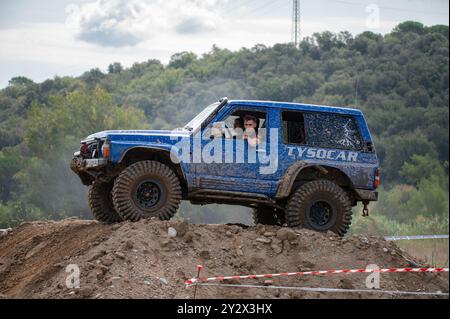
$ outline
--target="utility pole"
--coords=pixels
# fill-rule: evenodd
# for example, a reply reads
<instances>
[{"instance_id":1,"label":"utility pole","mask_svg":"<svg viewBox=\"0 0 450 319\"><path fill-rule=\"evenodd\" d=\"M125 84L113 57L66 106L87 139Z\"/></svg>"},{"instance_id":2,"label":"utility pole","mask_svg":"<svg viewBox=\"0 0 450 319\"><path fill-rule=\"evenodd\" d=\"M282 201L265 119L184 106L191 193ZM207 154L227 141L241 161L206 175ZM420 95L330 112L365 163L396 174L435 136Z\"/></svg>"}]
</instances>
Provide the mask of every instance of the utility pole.
<instances>
[{"instance_id":1,"label":"utility pole","mask_svg":"<svg viewBox=\"0 0 450 319\"><path fill-rule=\"evenodd\" d=\"M301 17L300 4L300 0L293 0L293 7L292 28L292 43L294 43L295 47L299 47L301 31Z\"/></svg>"}]
</instances>

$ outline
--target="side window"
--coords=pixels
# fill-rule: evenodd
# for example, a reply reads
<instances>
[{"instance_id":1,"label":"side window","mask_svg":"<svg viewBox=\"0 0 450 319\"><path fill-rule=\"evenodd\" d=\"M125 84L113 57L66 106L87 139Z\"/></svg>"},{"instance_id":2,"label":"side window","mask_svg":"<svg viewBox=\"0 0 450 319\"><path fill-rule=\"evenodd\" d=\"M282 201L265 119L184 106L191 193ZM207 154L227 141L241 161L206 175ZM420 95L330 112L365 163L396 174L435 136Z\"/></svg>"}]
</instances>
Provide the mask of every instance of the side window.
<instances>
[{"instance_id":1,"label":"side window","mask_svg":"<svg viewBox=\"0 0 450 319\"><path fill-rule=\"evenodd\" d=\"M327 148L347 149L357 151L361 150L363 148L363 144L356 119L352 117L337 114L315 113L309 113L304 115L305 119L305 123L307 130L307 144L313 146Z\"/></svg>"},{"instance_id":2,"label":"side window","mask_svg":"<svg viewBox=\"0 0 450 319\"><path fill-rule=\"evenodd\" d=\"M254 128L261 142L265 141L266 137L266 118L267 120L266 112L262 111L248 110L242 109L238 109L225 118L224 120L226 127L230 131L233 138L240 139L244 139L244 132L246 128L246 120L254 124Z\"/></svg>"},{"instance_id":3,"label":"side window","mask_svg":"<svg viewBox=\"0 0 450 319\"><path fill-rule=\"evenodd\" d=\"M244 129L244 124L242 118L236 115L229 115L225 120L226 127L232 129L236 134L238 137L242 137L242 133Z\"/></svg>"},{"instance_id":4,"label":"side window","mask_svg":"<svg viewBox=\"0 0 450 319\"><path fill-rule=\"evenodd\" d=\"M294 111L283 111L282 114L283 143L287 144L305 144L306 140L305 133L305 125L303 113Z\"/></svg>"}]
</instances>

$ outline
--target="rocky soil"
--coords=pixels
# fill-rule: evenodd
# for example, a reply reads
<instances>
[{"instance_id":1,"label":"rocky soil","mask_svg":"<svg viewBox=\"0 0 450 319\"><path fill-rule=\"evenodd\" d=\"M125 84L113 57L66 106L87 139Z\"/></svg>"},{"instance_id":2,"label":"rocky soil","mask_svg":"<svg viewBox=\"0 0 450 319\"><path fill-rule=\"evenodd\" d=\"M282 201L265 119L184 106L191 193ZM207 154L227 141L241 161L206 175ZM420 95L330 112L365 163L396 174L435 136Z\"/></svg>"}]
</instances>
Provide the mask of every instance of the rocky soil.
<instances>
[{"instance_id":1,"label":"rocky soil","mask_svg":"<svg viewBox=\"0 0 450 319\"><path fill-rule=\"evenodd\" d=\"M58 222L28 222L0 234L0 297L7 298L193 298L194 287L185 288L184 280L197 276L196 265L203 265L202 277L290 272L316 270L363 268L370 264L375 264L382 268L427 266L423 261L416 260L392 243L378 237L352 236L341 238L331 233L318 233L301 229L292 229L269 226L248 227L241 225L190 225L185 221L162 221L148 220L135 223L126 222L113 225L106 225L91 221L68 219ZM197 289L197 298L414 298L444 298L432 296L412 296L378 293L355 293L306 292L296 290L232 287L202 286ZM449 281L448 274L419 273L381 274L380 289L425 292L448 291ZM367 274L343 274L337 275L278 278L273 280L274 286L318 287L352 289L366 289ZM80 272L80 288L67 288L66 281L73 285L72 279L77 269L70 265L76 265ZM226 283L263 285L265 280L248 279Z\"/></svg>"}]
</instances>

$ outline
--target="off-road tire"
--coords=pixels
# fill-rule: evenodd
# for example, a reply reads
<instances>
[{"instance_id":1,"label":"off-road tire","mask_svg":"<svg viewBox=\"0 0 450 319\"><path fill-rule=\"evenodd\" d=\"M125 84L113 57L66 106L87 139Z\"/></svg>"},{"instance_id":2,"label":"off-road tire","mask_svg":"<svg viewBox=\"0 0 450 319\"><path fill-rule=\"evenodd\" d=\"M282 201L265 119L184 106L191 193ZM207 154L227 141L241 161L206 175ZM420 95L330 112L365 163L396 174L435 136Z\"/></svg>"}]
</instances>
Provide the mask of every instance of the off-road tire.
<instances>
[{"instance_id":1,"label":"off-road tire","mask_svg":"<svg viewBox=\"0 0 450 319\"><path fill-rule=\"evenodd\" d=\"M326 180L319 180L309 182L296 189L291 196L286 207L286 218L289 227L301 227L322 232L331 231L341 236L346 234L351 224L352 217L351 202L346 192L334 182ZM329 218L324 217L323 221L330 220L323 225L314 221L321 218L314 214L313 208L322 207L326 207L325 211Z\"/></svg>"},{"instance_id":2,"label":"off-road tire","mask_svg":"<svg viewBox=\"0 0 450 319\"><path fill-rule=\"evenodd\" d=\"M253 208L252 217L253 215L253 221L255 225L261 224L264 225L283 225L285 221L285 216L283 211L279 209L263 205Z\"/></svg>"},{"instance_id":3,"label":"off-road tire","mask_svg":"<svg viewBox=\"0 0 450 319\"><path fill-rule=\"evenodd\" d=\"M168 166L156 161L141 161L131 165L121 172L115 181L112 193L114 206L119 214L124 220L137 221L143 219L149 219L153 217L163 220L168 220L176 214L182 197L180 182L176 174ZM139 203L139 199L136 198L141 183L152 183L158 186L161 197L153 207L147 208L142 208Z\"/></svg>"},{"instance_id":4,"label":"off-road tire","mask_svg":"<svg viewBox=\"0 0 450 319\"><path fill-rule=\"evenodd\" d=\"M112 202L111 191L113 186L113 182L107 183L101 183L95 182L89 187L88 198L88 202L92 213L95 219L101 222L108 223L116 223L122 221L122 219L115 209Z\"/></svg>"}]
</instances>

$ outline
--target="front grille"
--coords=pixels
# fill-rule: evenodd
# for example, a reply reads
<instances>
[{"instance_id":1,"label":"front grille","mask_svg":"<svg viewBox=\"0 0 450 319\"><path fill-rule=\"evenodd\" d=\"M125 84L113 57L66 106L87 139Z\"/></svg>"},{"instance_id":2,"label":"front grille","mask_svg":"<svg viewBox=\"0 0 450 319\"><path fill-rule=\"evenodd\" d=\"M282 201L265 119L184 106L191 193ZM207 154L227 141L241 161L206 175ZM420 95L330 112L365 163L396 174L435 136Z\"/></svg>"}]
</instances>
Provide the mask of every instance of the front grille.
<instances>
[{"instance_id":1,"label":"front grille","mask_svg":"<svg viewBox=\"0 0 450 319\"><path fill-rule=\"evenodd\" d=\"M82 158L87 159L97 159L102 157L101 150L103 142L103 141L99 140L95 140L95 141L86 142L81 144L80 151Z\"/></svg>"}]
</instances>

